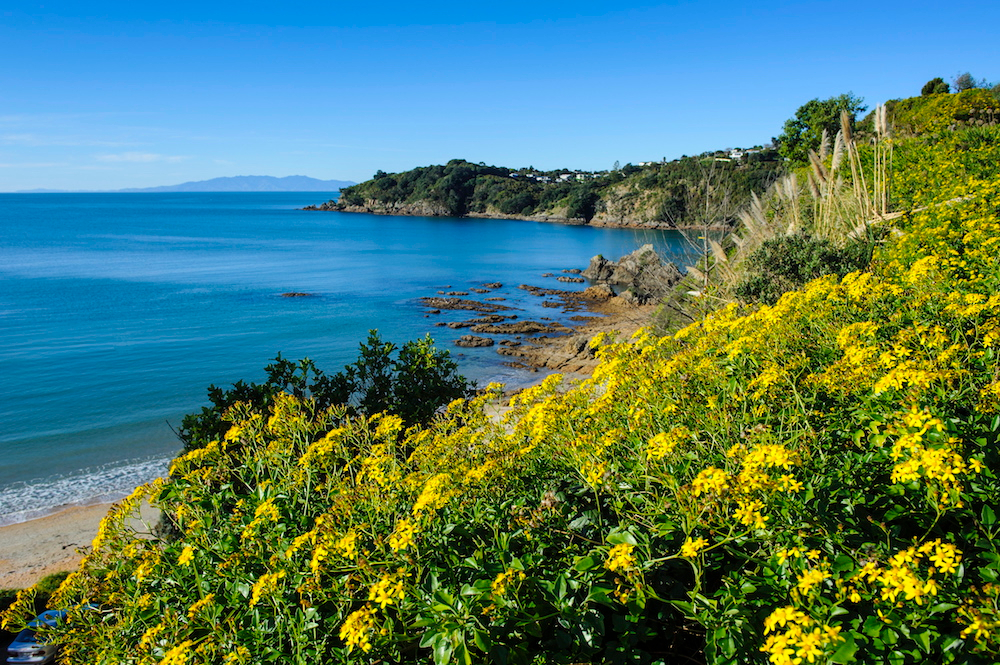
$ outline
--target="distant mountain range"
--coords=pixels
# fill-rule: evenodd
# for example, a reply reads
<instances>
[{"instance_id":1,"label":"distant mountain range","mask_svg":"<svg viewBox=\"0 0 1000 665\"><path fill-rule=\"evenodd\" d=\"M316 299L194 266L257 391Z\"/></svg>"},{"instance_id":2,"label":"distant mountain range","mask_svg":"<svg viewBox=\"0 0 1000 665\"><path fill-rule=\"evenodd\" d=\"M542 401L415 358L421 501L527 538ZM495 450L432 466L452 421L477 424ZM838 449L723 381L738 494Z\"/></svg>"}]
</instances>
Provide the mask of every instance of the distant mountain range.
<instances>
[{"instance_id":1,"label":"distant mountain range","mask_svg":"<svg viewBox=\"0 0 1000 665\"><path fill-rule=\"evenodd\" d=\"M356 184L352 181L322 180L304 176L275 177L271 176L237 176L233 177L223 177L200 181L187 182L175 185L144 188L132 188L112 191L109 193L159 193L182 192L332 192ZM19 193L59 193L67 190L30 190Z\"/></svg>"}]
</instances>

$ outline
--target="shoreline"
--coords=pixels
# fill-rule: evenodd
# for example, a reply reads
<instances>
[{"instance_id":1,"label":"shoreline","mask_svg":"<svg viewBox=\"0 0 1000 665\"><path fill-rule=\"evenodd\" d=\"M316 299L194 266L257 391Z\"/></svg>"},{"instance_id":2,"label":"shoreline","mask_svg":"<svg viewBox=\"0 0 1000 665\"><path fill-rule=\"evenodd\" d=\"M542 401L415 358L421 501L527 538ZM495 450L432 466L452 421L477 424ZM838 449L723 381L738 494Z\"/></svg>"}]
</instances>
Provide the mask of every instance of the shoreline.
<instances>
[{"instance_id":1,"label":"shoreline","mask_svg":"<svg viewBox=\"0 0 1000 665\"><path fill-rule=\"evenodd\" d=\"M670 231L727 231L733 228L728 225L711 225L707 227L699 225L677 225L670 222L613 220L593 219L589 222L582 218L572 218L550 215L516 215L512 214L472 212L457 216L423 205L411 204L401 204L392 208L385 207L381 209L364 205L340 206L335 203L325 202L300 208L301 211L320 212L362 213L384 216L439 217L463 219L484 219L529 221L599 228Z\"/></svg>"},{"instance_id":2,"label":"shoreline","mask_svg":"<svg viewBox=\"0 0 1000 665\"><path fill-rule=\"evenodd\" d=\"M100 522L115 502L104 502L62 505L52 512L0 527L0 588L27 588L48 575L77 568L97 533ZM598 333L617 331L626 337L647 323L656 306L627 304L622 298L616 296L603 300L583 300L564 298L564 307L590 315L564 335L532 338L506 356L527 372L537 372L537 378L530 378L525 386L508 392L506 396L540 382L551 373L562 373L568 380L584 378L591 375L598 361L585 342ZM159 513L144 503L141 516L145 522L155 522Z\"/></svg>"}]
</instances>

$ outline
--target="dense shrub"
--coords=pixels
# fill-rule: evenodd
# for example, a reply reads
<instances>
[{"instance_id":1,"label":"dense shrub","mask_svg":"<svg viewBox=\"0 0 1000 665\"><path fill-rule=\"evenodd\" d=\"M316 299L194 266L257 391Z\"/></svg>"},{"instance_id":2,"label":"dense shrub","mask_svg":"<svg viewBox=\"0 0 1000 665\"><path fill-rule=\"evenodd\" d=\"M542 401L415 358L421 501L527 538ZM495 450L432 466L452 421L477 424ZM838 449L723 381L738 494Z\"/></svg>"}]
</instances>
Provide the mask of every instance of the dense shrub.
<instances>
[{"instance_id":1,"label":"dense shrub","mask_svg":"<svg viewBox=\"0 0 1000 665\"><path fill-rule=\"evenodd\" d=\"M237 381L228 391L211 384L208 389L210 405L184 418L178 433L186 452L220 439L231 428L226 416L236 404L266 412L278 395L289 394L301 399L308 398L322 411L336 405L346 405L346 414L389 412L400 416L406 425L428 422L439 408L451 401L471 394L474 386L459 374L457 365L446 350L438 350L430 337L408 341L399 350L394 344L382 341L377 330L370 330L368 339L361 343L357 360L333 375L327 375L307 358L295 363L279 356L265 368L268 377L262 384Z\"/></svg>"},{"instance_id":2,"label":"dense shrub","mask_svg":"<svg viewBox=\"0 0 1000 665\"><path fill-rule=\"evenodd\" d=\"M736 296L745 302L752 303L774 304L783 293L802 287L806 282L824 275L844 276L848 273L866 268L875 244L867 240L849 242L843 247L837 247L828 240L809 237L801 233L769 239L747 259L748 273L734 289Z\"/></svg>"}]
</instances>

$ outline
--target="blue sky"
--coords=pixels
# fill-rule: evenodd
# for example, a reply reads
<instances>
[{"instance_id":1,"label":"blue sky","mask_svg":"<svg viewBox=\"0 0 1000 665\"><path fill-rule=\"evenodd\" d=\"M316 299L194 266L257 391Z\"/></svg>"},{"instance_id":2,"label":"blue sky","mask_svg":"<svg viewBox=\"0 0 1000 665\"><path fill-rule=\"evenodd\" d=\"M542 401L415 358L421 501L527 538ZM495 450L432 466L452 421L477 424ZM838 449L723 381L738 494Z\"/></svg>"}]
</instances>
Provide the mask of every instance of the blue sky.
<instances>
[{"instance_id":1,"label":"blue sky","mask_svg":"<svg viewBox=\"0 0 1000 665\"><path fill-rule=\"evenodd\" d=\"M0 8L0 189L105 189L154 186L233 175L306 175L323 179L366 180L378 169L393 172L456 158L514 167L606 169L613 165L767 142L803 102L851 91L869 104L917 94L927 79L970 71L978 78L1000 81L1000 42L996 36L1000 4L993 2L752 2L603 2L554 0L465 3L213 2L12 2Z\"/></svg>"}]
</instances>

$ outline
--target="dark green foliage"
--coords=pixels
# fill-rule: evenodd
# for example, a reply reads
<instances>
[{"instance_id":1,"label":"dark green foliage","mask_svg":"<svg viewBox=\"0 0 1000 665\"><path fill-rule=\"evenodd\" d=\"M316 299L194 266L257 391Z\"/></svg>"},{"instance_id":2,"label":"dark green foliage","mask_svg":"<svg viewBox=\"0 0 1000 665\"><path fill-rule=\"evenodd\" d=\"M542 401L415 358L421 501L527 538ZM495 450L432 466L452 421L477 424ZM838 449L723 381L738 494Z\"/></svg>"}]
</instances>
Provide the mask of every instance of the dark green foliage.
<instances>
[{"instance_id":1,"label":"dark green foliage","mask_svg":"<svg viewBox=\"0 0 1000 665\"><path fill-rule=\"evenodd\" d=\"M526 217L558 211L570 218L591 220L608 201L642 192L650 195L659 220L682 226L693 223L691 217L704 190L704 163L715 163L736 198L748 199L751 191L762 192L782 173L783 166L776 150L759 149L747 154L742 160L729 160L726 152L709 152L699 156L641 166L629 164L612 172L580 174L564 170L539 171L531 167L517 170L453 160L443 166L420 167L403 173L389 174L379 171L373 179L342 190L340 201L347 205L363 205L370 201L393 205L422 203L437 206L449 215L496 213Z\"/></svg>"},{"instance_id":2,"label":"dark green foliage","mask_svg":"<svg viewBox=\"0 0 1000 665\"><path fill-rule=\"evenodd\" d=\"M933 94L950 93L950 85L940 77L937 77L927 82L921 89L921 96L927 96Z\"/></svg>"},{"instance_id":3,"label":"dark green foliage","mask_svg":"<svg viewBox=\"0 0 1000 665\"><path fill-rule=\"evenodd\" d=\"M852 271L864 269L870 263L874 244L869 241L852 241L842 248L838 248L827 240L798 234L769 239L747 259L751 269L748 275L736 286L735 293L741 300L750 303L774 304L785 292L799 288L812 279L825 275L834 274L841 277Z\"/></svg>"},{"instance_id":4,"label":"dark green foliage","mask_svg":"<svg viewBox=\"0 0 1000 665\"><path fill-rule=\"evenodd\" d=\"M367 342L361 342L358 359L336 374L326 375L307 358L295 363L278 355L273 363L266 366L267 379L262 383L249 383L239 380L228 391L211 384L207 390L211 405L184 417L178 435L184 445L185 452L202 447L223 437L230 426L224 415L236 402L244 402L265 411L279 393L286 392L300 398L312 398L320 410L336 405L346 405L345 413L371 414L387 411L400 416L409 425L428 422L439 407L457 398L470 395L474 387L460 374L448 351L436 349L430 336L405 343L395 358L396 345L381 340L377 330L370 330Z\"/></svg>"},{"instance_id":5,"label":"dark green foliage","mask_svg":"<svg viewBox=\"0 0 1000 665\"><path fill-rule=\"evenodd\" d=\"M809 152L819 150L824 129L832 141L841 126L841 111L847 111L853 122L858 113L864 112L867 108L863 103L863 99L855 97L851 92L824 100L814 99L799 108L794 117L785 122L783 133L775 141L782 156L796 165L807 165Z\"/></svg>"},{"instance_id":6,"label":"dark green foliage","mask_svg":"<svg viewBox=\"0 0 1000 665\"><path fill-rule=\"evenodd\" d=\"M439 407L459 398L469 397L474 387L459 374L457 365L450 357L448 351L435 348L431 336L406 342L395 358L391 355L398 349L394 344L381 340L377 330L371 330L367 341L362 343L357 361L331 378L338 390L346 388L351 396L350 400L361 413L370 414L388 411L401 417L407 426L429 421Z\"/></svg>"},{"instance_id":7,"label":"dark green foliage","mask_svg":"<svg viewBox=\"0 0 1000 665\"><path fill-rule=\"evenodd\" d=\"M567 209L567 217L572 218L581 218L588 222L593 218L596 211L596 205L600 197L594 187L589 183L575 186L572 190L569 197Z\"/></svg>"}]
</instances>

